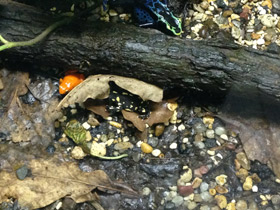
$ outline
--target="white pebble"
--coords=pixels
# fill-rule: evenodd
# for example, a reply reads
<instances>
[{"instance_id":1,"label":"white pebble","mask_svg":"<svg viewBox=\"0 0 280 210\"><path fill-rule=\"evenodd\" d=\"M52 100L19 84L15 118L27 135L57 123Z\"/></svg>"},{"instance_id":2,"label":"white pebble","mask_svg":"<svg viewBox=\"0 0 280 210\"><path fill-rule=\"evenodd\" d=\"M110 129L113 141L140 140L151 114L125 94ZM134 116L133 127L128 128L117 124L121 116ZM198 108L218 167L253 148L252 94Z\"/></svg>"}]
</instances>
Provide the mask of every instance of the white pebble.
<instances>
[{"instance_id":1,"label":"white pebble","mask_svg":"<svg viewBox=\"0 0 280 210\"><path fill-rule=\"evenodd\" d=\"M156 157L158 157L161 153L162 152L158 149L154 149L152 152L152 155Z\"/></svg>"},{"instance_id":2,"label":"white pebble","mask_svg":"<svg viewBox=\"0 0 280 210\"><path fill-rule=\"evenodd\" d=\"M91 128L91 126L88 122L85 122L81 125L87 130Z\"/></svg>"},{"instance_id":3,"label":"white pebble","mask_svg":"<svg viewBox=\"0 0 280 210\"><path fill-rule=\"evenodd\" d=\"M169 190L173 191L177 191L177 186L171 186L170 185Z\"/></svg>"},{"instance_id":4,"label":"white pebble","mask_svg":"<svg viewBox=\"0 0 280 210\"><path fill-rule=\"evenodd\" d=\"M258 186L254 185L253 184L252 191L253 192L258 192Z\"/></svg>"},{"instance_id":5,"label":"white pebble","mask_svg":"<svg viewBox=\"0 0 280 210\"><path fill-rule=\"evenodd\" d=\"M138 141L136 144L137 147L141 147L141 144L144 142L142 141Z\"/></svg>"},{"instance_id":6,"label":"white pebble","mask_svg":"<svg viewBox=\"0 0 280 210\"><path fill-rule=\"evenodd\" d=\"M128 136L124 136L122 140L124 141L122 142L128 142L129 141L129 137Z\"/></svg>"},{"instance_id":7,"label":"white pebble","mask_svg":"<svg viewBox=\"0 0 280 210\"><path fill-rule=\"evenodd\" d=\"M176 149L177 147L177 143L173 142L175 143L173 143L168 147L171 149Z\"/></svg>"},{"instance_id":8,"label":"white pebble","mask_svg":"<svg viewBox=\"0 0 280 210\"><path fill-rule=\"evenodd\" d=\"M261 38L257 40L257 45L261 45L265 44L265 40L262 38Z\"/></svg>"},{"instance_id":9,"label":"white pebble","mask_svg":"<svg viewBox=\"0 0 280 210\"><path fill-rule=\"evenodd\" d=\"M183 138L182 142L183 140L183 143L188 143L189 141L189 139L187 138Z\"/></svg>"},{"instance_id":10,"label":"white pebble","mask_svg":"<svg viewBox=\"0 0 280 210\"><path fill-rule=\"evenodd\" d=\"M228 136L226 134L223 134L219 136L224 140L228 141Z\"/></svg>"},{"instance_id":11,"label":"white pebble","mask_svg":"<svg viewBox=\"0 0 280 210\"><path fill-rule=\"evenodd\" d=\"M178 130L181 131L185 130L185 125L184 124L180 124L182 125L178 126Z\"/></svg>"},{"instance_id":12,"label":"white pebble","mask_svg":"<svg viewBox=\"0 0 280 210\"><path fill-rule=\"evenodd\" d=\"M72 115L76 114L77 113L77 109L71 109L71 111L70 111Z\"/></svg>"},{"instance_id":13,"label":"white pebble","mask_svg":"<svg viewBox=\"0 0 280 210\"><path fill-rule=\"evenodd\" d=\"M215 151L207 150L207 154L208 154L212 156L216 155L215 154Z\"/></svg>"},{"instance_id":14,"label":"white pebble","mask_svg":"<svg viewBox=\"0 0 280 210\"><path fill-rule=\"evenodd\" d=\"M214 130L207 130L206 133L206 137L210 139L215 137L215 135Z\"/></svg>"},{"instance_id":15,"label":"white pebble","mask_svg":"<svg viewBox=\"0 0 280 210\"><path fill-rule=\"evenodd\" d=\"M150 194L151 193L151 189L147 187L145 187L144 189L143 187L142 194L144 196L146 196Z\"/></svg>"}]
</instances>

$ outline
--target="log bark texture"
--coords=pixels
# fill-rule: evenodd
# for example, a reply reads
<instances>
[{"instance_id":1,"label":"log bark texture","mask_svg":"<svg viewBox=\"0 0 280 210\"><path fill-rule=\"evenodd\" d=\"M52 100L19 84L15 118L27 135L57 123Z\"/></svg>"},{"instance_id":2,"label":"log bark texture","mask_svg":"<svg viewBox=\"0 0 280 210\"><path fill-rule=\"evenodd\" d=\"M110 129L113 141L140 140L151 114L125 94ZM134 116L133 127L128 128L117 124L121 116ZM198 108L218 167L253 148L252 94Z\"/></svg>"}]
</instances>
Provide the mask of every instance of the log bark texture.
<instances>
[{"instance_id":1,"label":"log bark texture","mask_svg":"<svg viewBox=\"0 0 280 210\"><path fill-rule=\"evenodd\" d=\"M280 62L279 55L239 46L231 42L220 40L194 41L166 35L156 30L139 28L133 25L125 24L117 24L79 20L57 30L42 42L31 47L22 47L10 49L0 52L0 57L4 64L11 64L20 68L32 66L33 68L63 71L72 68L78 68L90 74L113 74L137 78L161 86L173 86L182 87L195 93L203 93L214 96L224 96L229 93L240 97L249 98L253 96L263 96L271 98L271 101L278 101L280 96ZM36 8L5 0L0 0L0 34L9 41L21 41L33 38L42 31L54 21L51 15L45 13Z\"/></svg>"}]
</instances>

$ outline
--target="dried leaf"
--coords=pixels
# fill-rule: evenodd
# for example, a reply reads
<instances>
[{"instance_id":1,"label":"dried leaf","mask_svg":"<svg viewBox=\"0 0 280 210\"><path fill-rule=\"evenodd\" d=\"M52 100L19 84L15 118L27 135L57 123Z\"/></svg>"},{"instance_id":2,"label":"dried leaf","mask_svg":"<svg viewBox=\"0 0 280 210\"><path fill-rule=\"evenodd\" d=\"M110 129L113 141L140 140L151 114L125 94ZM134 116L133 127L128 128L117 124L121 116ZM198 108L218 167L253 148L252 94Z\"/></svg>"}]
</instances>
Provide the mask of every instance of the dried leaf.
<instances>
[{"instance_id":1,"label":"dried leaf","mask_svg":"<svg viewBox=\"0 0 280 210\"><path fill-rule=\"evenodd\" d=\"M132 189L126 186L118 184L114 184L109 178L104 171L100 170L87 173L80 170L76 163L70 162L59 162L58 159L45 160L40 159L30 161L28 167L31 171L33 177L28 177L23 180L17 179L15 172L0 171L1 180L0 181L0 202L6 201L9 198L17 198L20 205L32 209L40 208L50 204L59 199L66 196L69 196L78 203L94 199L94 197L91 192L93 189L97 188L122 192L135 196L137 194Z\"/></svg>"},{"instance_id":2,"label":"dried leaf","mask_svg":"<svg viewBox=\"0 0 280 210\"><path fill-rule=\"evenodd\" d=\"M126 110L122 110L122 113L125 119L132 122L135 127L140 131L142 132L145 131L146 127L146 124L150 126L151 126L154 124L160 123L164 123L168 122L172 115L173 115L173 111L170 111L168 108L168 103L167 101L163 101L159 103L153 103L151 108L151 112L150 116L146 119L144 119L144 120L140 118L138 113L125 111Z\"/></svg>"},{"instance_id":3,"label":"dried leaf","mask_svg":"<svg viewBox=\"0 0 280 210\"><path fill-rule=\"evenodd\" d=\"M101 116L105 119L107 119L109 117L110 113L107 111L106 106L105 104L98 100L95 100L89 99L87 100L86 100L84 104L85 108L91 111L96 114L100 115Z\"/></svg>"},{"instance_id":4,"label":"dried leaf","mask_svg":"<svg viewBox=\"0 0 280 210\"><path fill-rule=\"evenodd\" d=\"M95 75L89 77L77 86L69 93L63 99L58 106L58 109L69 106L71 104L77 103L81 103L85 102L88 98L95 99L104 99L109 97L109 93L110 89L109 85L109 81L113 81L120 87L134 94L140 96L144 100L148 100L156 102L160 102L163 97L163 90L155 86L141 81L136 79L124 77L113 75Z\"/></svg>"}]
</instances>

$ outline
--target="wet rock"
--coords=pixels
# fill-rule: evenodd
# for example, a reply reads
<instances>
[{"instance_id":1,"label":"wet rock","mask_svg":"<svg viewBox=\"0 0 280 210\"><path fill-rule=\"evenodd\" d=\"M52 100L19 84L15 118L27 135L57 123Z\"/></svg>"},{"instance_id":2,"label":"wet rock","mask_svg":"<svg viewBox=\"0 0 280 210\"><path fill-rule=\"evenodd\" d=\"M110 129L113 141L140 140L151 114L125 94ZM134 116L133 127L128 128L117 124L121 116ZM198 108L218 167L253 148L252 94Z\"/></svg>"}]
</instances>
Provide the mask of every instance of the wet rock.
<instances>
[{"instance_id":1,"label":"wet rock","mask_svg":"<svg viewBox=\"0 0 280 210\"><path fill-rule=\"evenodd\" d=\"M268 166L257 161L254 161L251 165L251 171L252 173L256 173L262 180L268 179L269 177L273 175L273 173L269 167Z\"/></svg>"},{"instance_id":2,"label":"wet rock","mask_svg":"<svg viewBox=\"0 0 280 210\"><path fill-rule=\"evenodd\" d=\"M217 146L216 141L215 139L207 139L204 141L204 146L205 144L206 148L212 148L216 146Z\"/></svg>"},{"instance_id":3,"label":"wet rock","mask_svg":"<svg viewBox=\"0 0 280 210\"><path fill-rule=\"evenodd\" d=\"M23 166L16 170L16 175L19 180L24 180L28 174L28 170L27 166L23 165L25 166Z\"/></svg>"},{"instance_id":4,"label":"wet rock","mask_svg":"<svg viewBox=\"0 0 280 210\"><path fill-rule=\"evenodd\" d=\"M236 210L242 210L247 209L247 202L244 200L239 200L238 202L237 200L236 206Z\"/></svg>"},{"instance_id":5,"label":"wet rock","mask_svg":"<svg viewBox=\"0 0 280 210\"><path fill-rule=\"evenodd\" d=\"M278 54L280 54L280 47L275 43L270 43L272 44L268 45L267 50L269 53Z\"/></svg>"}]
</instances>

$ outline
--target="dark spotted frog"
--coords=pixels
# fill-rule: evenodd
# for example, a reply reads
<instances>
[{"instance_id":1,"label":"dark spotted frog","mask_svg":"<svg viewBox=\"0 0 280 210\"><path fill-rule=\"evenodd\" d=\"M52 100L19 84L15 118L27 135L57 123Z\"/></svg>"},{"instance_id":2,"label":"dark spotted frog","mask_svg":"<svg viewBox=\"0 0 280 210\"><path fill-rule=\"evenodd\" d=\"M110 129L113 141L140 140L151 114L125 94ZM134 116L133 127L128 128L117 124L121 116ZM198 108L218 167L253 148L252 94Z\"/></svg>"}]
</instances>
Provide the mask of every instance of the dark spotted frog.
<instances>
[{"instance_id":1,"label":"dark spotted frog","mask_svg":"<svg viewBox=\"0 0 280 210\"><path fill-rule=\"evenodd\" d=\"M110 88L109 100L107 108L110 113L113 114L122 110L133 112L135 112L139 114L141 118L147 118L149 115L150 111L149 106L149 102L147 101L143 101L140 97L125 90L116 85L114 82L111 81L109 82Z\"/></svg>"},{"instance_id":2,"label":"dark spotted frog","mask_svg":"<svg viewBox=\"0 0 280 210\"><path fill-rule=\"evenodd\" d=\"M167 5L167 0L126 0L127 3L133 7L135 17L137 20L140 26L145 27L149 27L156 28L164 32L165 33L172 35L181 35L182 31L181 20L173 15L173 14L170 10ZM107 8L107 4L118 4L119 1L120 3L119 4L124 4L123 1L125 0L103 0L103 9L106 10Z\"/></svg>"}]
</instances>

